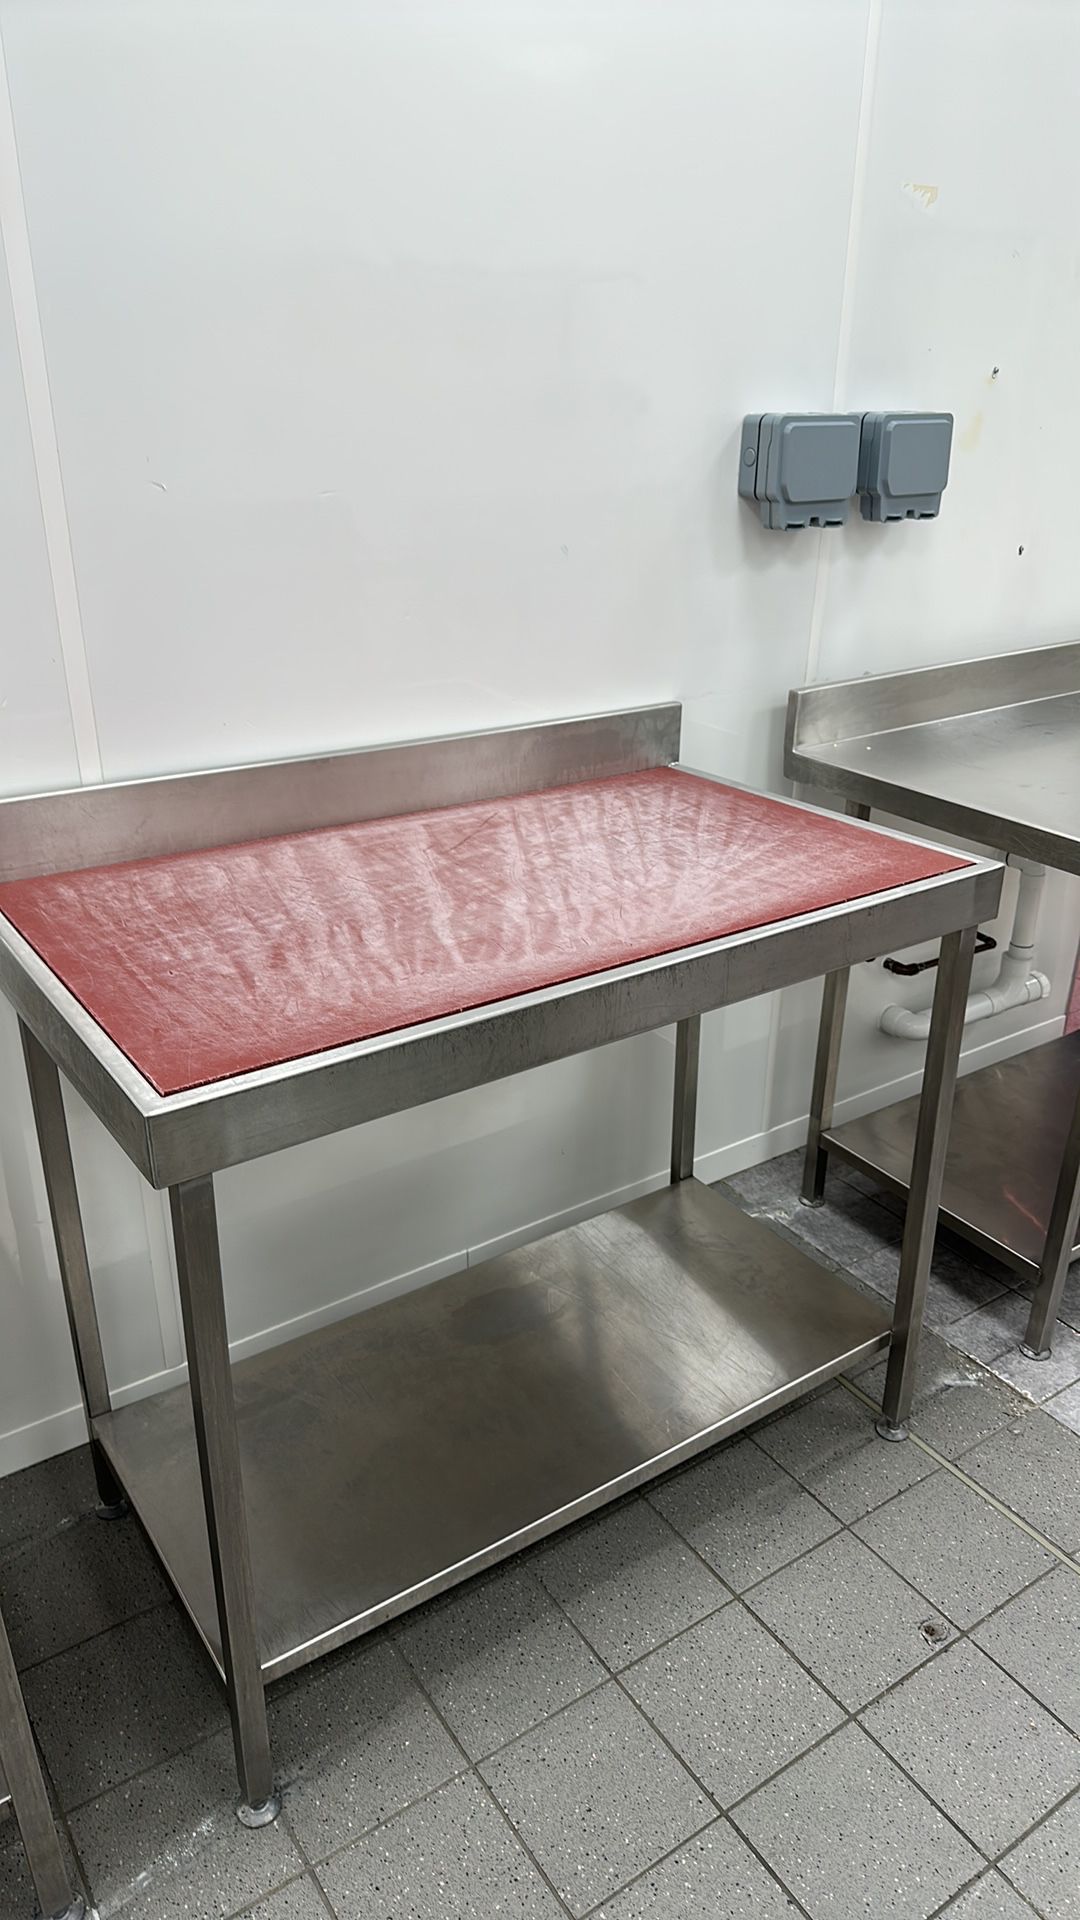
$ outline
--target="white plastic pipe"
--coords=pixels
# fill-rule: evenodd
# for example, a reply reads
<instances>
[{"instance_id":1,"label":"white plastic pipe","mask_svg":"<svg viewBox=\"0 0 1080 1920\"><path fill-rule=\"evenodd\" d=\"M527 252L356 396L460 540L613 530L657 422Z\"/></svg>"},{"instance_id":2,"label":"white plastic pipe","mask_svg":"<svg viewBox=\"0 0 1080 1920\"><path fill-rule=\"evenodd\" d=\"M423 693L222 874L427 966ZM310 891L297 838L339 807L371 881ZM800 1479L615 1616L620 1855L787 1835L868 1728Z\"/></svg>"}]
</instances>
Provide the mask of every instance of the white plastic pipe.
<instances>
[{"instance_id":1,"label":"white plastic pipe","mask_svg":"<svg viewBox=\"0 0 1080 1920\"><path fill-rule=\"evenodd\" d=\"M1008 864L1017 868L1020 875L1010 944L1001 957L998 972L993 982L969 996L965 1013L965 1026L1048 996L1052 986L1047 976L1034 967L1035 945L1046 869L1036 862L1010 857ZM927 1040L931 1019L931 1007L914 1010L893 1003L885 1008L879 1020L880 1030L894 1037L915 1040Z\"/></svg>"}]
</instances>

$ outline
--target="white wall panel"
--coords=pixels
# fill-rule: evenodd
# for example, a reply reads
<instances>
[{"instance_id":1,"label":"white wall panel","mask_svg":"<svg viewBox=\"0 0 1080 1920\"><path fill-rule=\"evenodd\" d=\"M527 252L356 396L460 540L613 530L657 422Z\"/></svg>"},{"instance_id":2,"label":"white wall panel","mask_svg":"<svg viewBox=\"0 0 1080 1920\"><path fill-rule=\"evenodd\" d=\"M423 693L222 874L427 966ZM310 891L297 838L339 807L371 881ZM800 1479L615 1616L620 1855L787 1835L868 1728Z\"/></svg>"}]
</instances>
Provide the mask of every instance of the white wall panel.
<instances>
[{"instance_id":1,"label":"white wall panel","mask_svg":"<svg viewBox=\"0 0 1080 1920\"><path fill-rule=\"evenodd\" d=\"M731 486L732 424L745 405L830 400L867 0L783 1L766 11L673 0L436 5L276 0L8 0L1 14L103 755L110 776L643 700L678 690L713 694L744 658L765 670L735 698L757 708L781 674L780 637L796 661L817 543L745 580L746 529ZM761 137L761 80L790 99L778 125Z\"/></svg>"},{"instance_id":2,"label":"white wall panel","mask_svg":"<svg viewBox=\"0 0 1080 1920\"><path fill-rule=\"evenodd\" d=\"M938 522L852 529L835 545L818 676L832 678L1076 637L1078 630L1074 475L1079 419L1074 372L1080 312L1080 253L1075 214L1080 188L1080 10L1069 0L885 0L855 283L856 294L844 406L947 409L956 417L951 478Z\"/></svg>"},{"instance_id":3,"label":"white wall panel","mask_svg":"<svg viewBox=\"0 0 1080 1920\"><path fill-rule=\"evenodd\" d=\"M73 784L78 776L66 684L61 657L5 256L0 243L0 794Z\"/></svg>"},{"instance_id":4,"label":"white wall panel","mask_svg":"<svg viewBox=\"0 0 1080 1920\"><path fill-rule=\"evenodd\" d=\"M78 775L34 466L5 255L0 248L0 793L73 784ZM0 1007L0 1453L6 1465L53 1450L53 1429L34 1433L35 1424L78 1397L55 1261L47 1242L47 1219L15 1019L4 1002Z\"/></svg>"}]
</instances>

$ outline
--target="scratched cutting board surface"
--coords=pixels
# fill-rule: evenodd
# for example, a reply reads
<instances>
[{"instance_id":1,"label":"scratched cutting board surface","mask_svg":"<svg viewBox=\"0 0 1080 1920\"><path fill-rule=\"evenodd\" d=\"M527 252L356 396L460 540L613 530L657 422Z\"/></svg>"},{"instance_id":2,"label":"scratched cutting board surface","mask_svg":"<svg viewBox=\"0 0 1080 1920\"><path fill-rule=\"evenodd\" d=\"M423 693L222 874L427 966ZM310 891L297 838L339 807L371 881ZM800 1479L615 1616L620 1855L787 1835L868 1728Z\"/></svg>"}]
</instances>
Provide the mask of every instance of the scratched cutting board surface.
<instances>
[{"instance_id":1,"label":"scratched cutting board surface","mask_svg":"<svg viewBox=\"0 0 1080 1920\"><path fill-rule=\"evenodd\" d=\"M156 1089L172 1093L957 870L969 862L896 837L674 769L659 769L499 799L0 885L0 909Z\"/></svg>"}]
</instances>

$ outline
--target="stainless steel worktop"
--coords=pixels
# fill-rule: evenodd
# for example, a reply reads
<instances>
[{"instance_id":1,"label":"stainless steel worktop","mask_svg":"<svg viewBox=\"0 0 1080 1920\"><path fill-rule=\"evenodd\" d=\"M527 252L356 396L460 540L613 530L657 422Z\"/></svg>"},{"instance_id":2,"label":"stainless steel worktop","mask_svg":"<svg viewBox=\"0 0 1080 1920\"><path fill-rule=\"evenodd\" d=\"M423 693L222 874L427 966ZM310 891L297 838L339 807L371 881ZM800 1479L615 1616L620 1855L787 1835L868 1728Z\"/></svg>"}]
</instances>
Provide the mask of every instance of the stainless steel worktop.
<instances>
[{"instance_id":1,"label":"stainless steel worktop","mask_svg":"<svg viewBox=\"0 0 1080 1920\"><path fill-rule=\"evenodd\" d=\"M264 1684L693 1455L889 1342L880 1432L904 1438L975 929L999 904L1002 868L986 859L917 861L926 878L902 881L881 855L899 836L859 825L844 833L860 897L806 900L782 917L350 1043L161 1095L8 919L0 915L0 986L17 1008L64 1287L103 1504L117 1514L131 1501L227 1686L246 1824L267 1824L277 1813ZM672 1022L675 1026L670 1187L231 1367L213 1176L242 1161ZM750 1221L693 1179L701 1014L938 935L943 939L895 1312L891 1315L759 1221ZM670 765L679 752L680 710L670 705L473 736L0 803L0 876L67 870L394 814ZM168 1187L191 1387L112 1407L62 1096L62 1069L151 1184ZM819 848L825 825L819 809L793 808ZM754 845L764 858L773 840L760 828Z\"/></svg>"},{"instance_id":2,"label":"stainless steel worktop","mask_svg":"<svg viewBox=\"0 0 1080 1920\"><path fill-rule=\"evenodd\" d=\"M786 770L797 781L824 787L906 818L1071 872L1080 873L1080 642L992 658L795 690L789 704Z\"/></svg>"}]
</instances>

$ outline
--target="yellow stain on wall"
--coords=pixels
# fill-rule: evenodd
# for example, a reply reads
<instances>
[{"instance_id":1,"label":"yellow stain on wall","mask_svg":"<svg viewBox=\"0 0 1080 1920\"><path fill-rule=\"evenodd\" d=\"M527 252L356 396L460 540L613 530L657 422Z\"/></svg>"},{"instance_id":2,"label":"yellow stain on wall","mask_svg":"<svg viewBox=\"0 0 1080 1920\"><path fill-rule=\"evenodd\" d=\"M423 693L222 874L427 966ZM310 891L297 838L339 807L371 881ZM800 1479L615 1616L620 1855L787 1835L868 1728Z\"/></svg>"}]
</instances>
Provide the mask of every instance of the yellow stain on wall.
<instances>
[{"instance_id":1,"label":"yellow stain on wall","mask_svg":"<svg viewBox=\"0 0 1080 1920\"><path fill-rule=\"evenodd\" d=\"M984 423L984 415L983 410L979 408L958 437L958 446L961 451L968 453L976 450L980 440Z\"/></svg>"}]
</instances>

